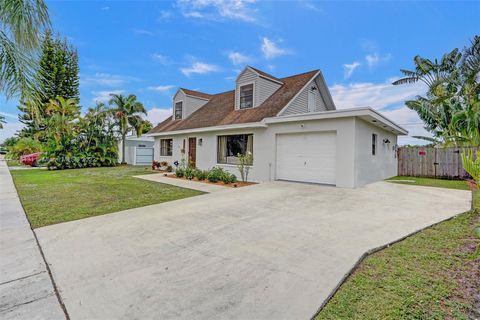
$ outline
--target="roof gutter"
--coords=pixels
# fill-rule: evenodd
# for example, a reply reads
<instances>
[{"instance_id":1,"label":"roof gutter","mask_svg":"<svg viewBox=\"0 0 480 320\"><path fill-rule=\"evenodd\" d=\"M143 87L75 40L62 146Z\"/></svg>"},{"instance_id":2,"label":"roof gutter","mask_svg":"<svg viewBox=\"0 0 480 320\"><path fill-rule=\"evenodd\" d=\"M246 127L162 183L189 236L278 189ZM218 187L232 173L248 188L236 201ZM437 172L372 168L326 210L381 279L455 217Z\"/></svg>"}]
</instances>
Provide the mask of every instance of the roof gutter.
<instances>
[{"instance_id":1,"label":"roof gutter","mask_svg":"<svg viewBox=\"0 0 480 320\"><path fill-rule=\"evenodd\" d=\"M379 122L388 126L397 132L402 135L407 135L408 131L394 122L384 116L375 110L369 107L364 107L358 108L343 109L310 113L298 115L278 116L264 119L263 122L268 125L269 124L281 123L286 122L301 121L316 120L337 118L348 117L352 117L369 116Z\"/></svg>"},{"instance_id":2,"label":"roof gutter","mask_svg":"<svg viewBox=\"0 0 480 320\"><path fill-rule=\"evenodd\" d=\"M216 131L227 130L232 130L250 128L266 128L268 125L263 122L244 123L216 126L199 128L180 130L163 132L147 134L143 134L143 136L148 136L152 137L159 136L168 136L184 134L197 133Z\"/></svg>"}]
</instances>

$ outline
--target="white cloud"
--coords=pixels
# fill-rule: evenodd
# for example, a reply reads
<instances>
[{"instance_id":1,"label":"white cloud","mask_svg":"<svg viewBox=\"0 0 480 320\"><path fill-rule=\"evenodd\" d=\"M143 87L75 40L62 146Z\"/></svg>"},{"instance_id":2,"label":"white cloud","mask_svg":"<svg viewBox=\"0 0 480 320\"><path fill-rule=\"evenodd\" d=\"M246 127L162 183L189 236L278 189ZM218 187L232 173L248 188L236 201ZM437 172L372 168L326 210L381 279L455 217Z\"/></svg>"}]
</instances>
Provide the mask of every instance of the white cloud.
<instances>
[{"instance_id":1,"label":"white cloud","mask_svg":"<svg viewBox=\"0 0 480 320\"><path fill-rule=\"evenodd\" d=\"M172 12L167 10L161 10L159 16L157 20L159 21L163 21L168 20L172 17Z\"/></svg>"},{"instance_id":2,"label":"white cloud","mask_svg":"<svg viewBox=\"0 0 480 320\"><path fill-rule=\"evenodd\" d=\"M159 53L154 53L153 55L152 53L152 58L156 61L160 62L163 65L168 65L170 60L169 59L168 57Z\"/></svg>"},{"instance_id":3,"label":"white cloud","mask_svg":"<svg viewBox=\"0 0 480 320\"><path fill-rule=\"evenodd\" d=\"M252 6L255 2L255 0L177 0L177 5L180 9L184 17L211 20L224 20L226 19L239 20L247 22L256 22L256 10Z\"/></svg>"},{"instance_id":4,"label":"white cloud","mask_svg":"<svg viewBox=\"0 0 480 320\"><path fill-rule=\"evenodd\" d=\"M323 12L323 10L317 7L314 3L310 1L304 0L305 1L300 1L299 4L303 7L311 11L318 12Z\"/></svg>"},{"instance_id":5,"label":"white cloud","mask_svg":"<svg viewBox=\"0 0 480 320\"><path fill-rule=\"evenodd\" d=\"M370 54L365 57L366 60L369 67L372 67L376 65L380 60L380 58L377 53L373 53L375 54Z\"/></svg>"},{"instance_id":6,"label":"white cloud","mask_svg":"<svg viewBox=\"0 0 480 320\"><path fill-rule=\"evenodd\" d=\"M249 63L251 60L251 58L239 52L235 52L231 51L230 53L229 51L228 57L234 65L241 65Z\"/></svg>"},{"instance_id":7,"label":"white cloud","mask_svg":"<svg viewBox=\"0 0 480 320\"><path fill-rule=\"evenodd\" d=\"M18 119L18 115L16 114L8 113L4 112L0 112L0 115L2 115L8 118L14 119L16 120Z\"/></svg>"},{"instance_id":8,"label":"white cloud","mask_svg":"<svg viewBox=\"0 0 480 320\"><path fill-rule=\"evenodd\" d=\"M128 76L119 75L104 73L96 73L95 75L91 76L84 77L80 77L80 80L84 85L93 84L108 86L115 86L122 85L128 82L139 81L139 79L134 77Z\"/></svg>"},{"instance_id":9,"label":"white cloud","mask_svg":"<svg viewBox=\"0 0 480 320\"><path fill-rule=\"evenodd\" d=\"M191 67L185 68L181 68L180 71L185 75L190 78L191 74L203 74L220 71L219 70L218 66L211 64L204 63L200 62L195 62Z\"/></svg>"},{"instance_id":10,"label":"white cloud","mask_svg":"<svg viewBox=\"0 0 480 320\"><path fill-rule=\"evenodd\" d=\"M346 79L350 78L354 71L359 67L360 67L361 63L360 63L356 61L350 64L345 64L343 65L344 69L344 78Z\"/></svg>"},{"instance_id":11,"label":"white cloud","mask_svg":"<svg viewBox=\"0 0 480 320\"><path fill-rule=\"evenodd\" d=\"M102 7L102 10L106 11L110 9L110 7L108 6L104 6L106 7Z\"/></svg>"},{"instance_id":12,"label":"white cloud","mask_svg":"<svg viewBox=\"0 0 480 320\"><path fill-rule=\"evenodd\" d=\"M275 42L271 40L266 37L263 37L261 46L261 50L263 54L266 59L271 59L279 56L288 54L288 50L279 47Z\"/></svg>"},{"instance_id":13,"label":"white cloud","mask_svg":"<svg viewBox=\"0 0 480 320\"><path fill-rule=\"evenodd\" d=\"M170 85L161 85L159 86L150 86L146 89L159 92L163 93L168 92L173 88L176 86Z\"/></svg>"},{"instance_id":14,"label":"white cloud","mask_svg":"<svg viewBox=\"0 0 480 320\"><path fill-rule=\"evenodd\" d=\"M416 139L411 137L416 135L425 136L432 136L423 128L423 124L415 111L411 110L404 105L405 100L408 100L425 93L426 87L421 83L399 86L394 86L390 84L396 79L389 79L383 83L351 83L346 85L336 84L329 88L337 108L340 109L369 106L379 111L393 121L409 131L408 136L399 138L399 144L425 144L422 140Z\"/></svg>"},{"instance_id":15,"label":"white cloud","mask_svg":"<svg viewBox=\"0 0 480 320\"><path fill-rule=\"evenodd\" d=\"M24 126L25 125L18 121L13 122L9 122L7 119L7 123L3 124L3 129L0 129L0 143L1 143L6 139L13 136L24 127Z\"/></svg>"},{"instance_id":16,"label":"white cloud","mask_svg":"<svg viewBox=\"0 0 480 320\"><path fill-rule=\"evenodd\" d=\"M368 54L365 58L366 61L369 68L373 68L374 67L378 64L382 62L386 62L391 59L391 54L387 54L383 56L381 56L377 53L372 53L374 54Z\"/></svg>"},{"instance_id":17,"label":"white cloud","mask_svg":"<svg viewBox=\"0 0 480 320\"><path fill-rule=\"evenodd\" d=\"M143 29L136 29L134 30L135 34L142 35L152 36L154 35L153 32Z\"/></svg>"},{"instance_id":18,"label":"white cloud","mask_svg":"<svg viewBox=\"0 0 480 320\"><path fill-rule=\"evenodd\" d=\"M94 95L94 98L92 99L94 103L99 102L104 102L104 103L109 101L111 97L110 94L120 94L124 93L124 90L113 90L109 91L92 91L92 95Z\"/></svg>"},{"instance_id":19,"label":"white cloud","mask_svg":"<svg viewBox=\"0 0 480 320\"><path fill-rule=\"evenodd\" d=\"M163 108L153 107L153 108L147 111L147 117L146 117L154 126L163 121L167 118L172 116L172 108L168 108L168 107Z\"/></svg>"}]
</instances>

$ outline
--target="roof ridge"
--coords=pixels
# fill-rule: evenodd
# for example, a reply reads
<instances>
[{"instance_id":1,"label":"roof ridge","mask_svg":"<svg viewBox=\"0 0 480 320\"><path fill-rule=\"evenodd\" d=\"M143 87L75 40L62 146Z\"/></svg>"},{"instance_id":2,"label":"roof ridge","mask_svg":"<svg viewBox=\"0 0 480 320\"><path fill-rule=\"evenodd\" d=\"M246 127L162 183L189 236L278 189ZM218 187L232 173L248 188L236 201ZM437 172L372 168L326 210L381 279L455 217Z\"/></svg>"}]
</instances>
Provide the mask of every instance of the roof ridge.
<instances>
[{"instance_id":1,"label":"roof ridge","mask_svg":"<svg viewBox=\"0 0 480 320\"><path fill-rule=\"evenodd\" d=\"M281 78L280 78L281 80L288 79L290 78L299 76L304 75L306 74L315 72L315 73L320 71L320 69L316 69L312 70L305 72L289 76Z\"/></svg>"},{"instance_id":2,"label":"roof ridge","mask_svg":"<svg viewBox=\"0 0 480 320\"><path fill-rule=\"evenodd\" d=\"M252 69L258 73L262 76L272 78L270 79L276 80L281 82L281 80L279 78L272 75L264 71L257 68L253 67L249 65L246 67L248 67Z\"/></svg>"}]
</instances>

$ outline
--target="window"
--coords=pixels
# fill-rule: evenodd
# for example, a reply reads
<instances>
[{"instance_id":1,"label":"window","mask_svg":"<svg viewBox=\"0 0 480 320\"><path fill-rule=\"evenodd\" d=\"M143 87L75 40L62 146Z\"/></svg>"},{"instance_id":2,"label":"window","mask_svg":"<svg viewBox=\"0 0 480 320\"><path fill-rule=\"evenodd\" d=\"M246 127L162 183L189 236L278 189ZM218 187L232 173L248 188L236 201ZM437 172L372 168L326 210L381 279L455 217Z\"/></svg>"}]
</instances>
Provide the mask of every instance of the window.
<instances>
[{"instance_id":1,"label":"window","mask_svg":"<svg viewBox=\"0 0 480 320\"><path fill-rule=\"evenodd\" d=\"M183 105L184 104L180 101L175 103L175 120L182 119Z\"/></svg>"},{"instance_id":2,"label":"window","mask_svg":"<svg viewBox=\"0 0 480 320\"><path fill-rule=\"evenodd\" d=\"M377 143L377 136L376 134L372 134L372 155L376 155Z\"/></svg>"},{"instance_id":3,"label":"window","mask_svg":"<svg viewBox=\"0 0 480 320\"><path fill-rule=\"evenodd\" d=\"M160 142L160 155L163 156L172 156L173 144L173 139L161 139Z\"/></svg>"},{"instance_id":4,"label":"window","mask_svg":"<svg viewBox=\"0 0 480 320\"><path fill-rule=\"evenodd\" d=\"M240 87L240 109L251 108L253 107L253 84L249 84Z\"/></svg>"},{"instance_id":5,"label":"window","mask_svg":"<svg viewBox=\"0 0 480 320\"><path fill-rule=\"evenodd\" d=\"M143 144L139 144L138 147L140 148L144 148L147 146Z\"/></svg>"},{"instance_id":6,"label":"window","mask_svg":"<svg viewBox=\"0 0 480 320\"><path fill-rule=\"evenodd\" d=\"M238 135L218 136L217 159L218 163L227 164L238 164L239 162L238 155L241 154L243 155L249 152L253 154L253 134L241 134L243 135Z\"/></svg>"}]
</instances>

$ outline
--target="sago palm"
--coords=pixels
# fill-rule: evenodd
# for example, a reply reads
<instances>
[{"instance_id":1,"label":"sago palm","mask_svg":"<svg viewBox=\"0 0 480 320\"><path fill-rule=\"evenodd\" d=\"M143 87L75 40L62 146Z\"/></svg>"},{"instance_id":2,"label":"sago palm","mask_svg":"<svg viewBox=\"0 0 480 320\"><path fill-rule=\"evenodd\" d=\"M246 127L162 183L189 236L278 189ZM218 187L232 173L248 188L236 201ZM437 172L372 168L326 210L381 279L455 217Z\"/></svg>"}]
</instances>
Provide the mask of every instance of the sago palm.
<instances>
[{"instance_id":1,"label":"sago palm","mask_svg":"<svg viewBox=\"0 0 480 320\"><path fill-rule=\"evenodd\" d=\"M0 93L10 97L22 93L25 99L32 101L38 100L37 94L34 87L36 70L36 62L39 45L43 30L49 28L50 23L47 8L43 0L0 0Z\"/></svg>"},{"instance_id":2,"label":"sago palm","mask_svg":"<svg viewBox=\"0 0 480 320\"><path fill-rule=\"evenodd\" d=\"M125 145L127 133L133 130L137 133L137 137L141 135L143 125L143 121L140 114L147 114L146 110L141 102L138 101L135 95L131 94L126 97L120 94L111 94L111 98L109 104L114 107L111 111L115 119L117 127L122 139L122 164L125 164Z\"/></svg>"}]
</instances>

